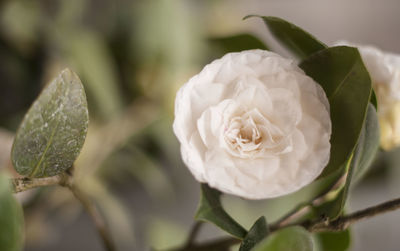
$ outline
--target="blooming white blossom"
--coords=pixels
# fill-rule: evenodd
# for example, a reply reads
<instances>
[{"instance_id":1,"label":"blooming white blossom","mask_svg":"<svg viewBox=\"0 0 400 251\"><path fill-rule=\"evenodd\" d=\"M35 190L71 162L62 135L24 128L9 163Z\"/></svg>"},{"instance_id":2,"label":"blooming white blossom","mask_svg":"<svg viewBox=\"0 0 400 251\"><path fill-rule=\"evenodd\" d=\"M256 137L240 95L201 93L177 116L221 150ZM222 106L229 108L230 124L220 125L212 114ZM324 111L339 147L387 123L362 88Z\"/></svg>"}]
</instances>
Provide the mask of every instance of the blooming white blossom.
<instances>
[{"instance_id":1,"label":"blooming white blossom","mask_svg":"<svg viewBox=\"0 0 400 251\"><path fill-rule=\"evenodd\" d=\"M183 160L198 181L204 182L221 191L250 199L261 199L281 196L295 191L312 182L321 172L328 162L330 153L330 143L331 125L328 100L322 88L309 77L292 61L271 52L260 50L251 50L238 53L230 53L206 66L200 73L192 78L178 91L175 103L175 120L173 125L174 131L181 144L181 152Z\"/></svg>"},{"instance_id":2,"label":"blooming white blossom","mask_svg":"<svg viewBox=\"0 0 400 251\"><path fill-rule=\"evenodd\" d=\"M336 42L337 45L345 45L357 47L361 55L365 65L370 74L372 85L377 97L378 105L378 114L380 129L380 144L383 149L388 150L400 145L400 55L384 52L377 48L372 46L360 45L354 44L344 41Z\"/></svg>"}]
</instances>

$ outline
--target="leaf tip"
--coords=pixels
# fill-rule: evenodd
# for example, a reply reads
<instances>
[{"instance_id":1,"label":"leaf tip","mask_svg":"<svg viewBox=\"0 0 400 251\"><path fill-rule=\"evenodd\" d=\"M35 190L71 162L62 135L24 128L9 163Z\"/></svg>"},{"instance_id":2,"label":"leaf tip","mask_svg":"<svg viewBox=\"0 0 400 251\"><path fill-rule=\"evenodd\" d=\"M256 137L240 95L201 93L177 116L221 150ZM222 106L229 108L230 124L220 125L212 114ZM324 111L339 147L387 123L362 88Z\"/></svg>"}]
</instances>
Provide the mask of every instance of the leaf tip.
<instances>
[{"instance_id":1,"label":"leaf tip","mask_svg":"<svg viewBox=\"0 0 400 251\"><path fill-rule=\"evenodd\" d=\"M76 73L72 70L69 68L65 68L60 72L59 77L60 78L66 80L80 80L77 82L81 83L80 79Z\"/></svg>"},{"instance_id":2,"label":"leaf tip","mask_svg":"<svg viewBox=\"0 0 400 251\"><path fill-rule=\"evenodd\" d=\"M254 14L249 14L251 15L247 15L241 19L244 20L254 17L257 17L261 18L262 16Z\"/></svg>"}]
</instances>

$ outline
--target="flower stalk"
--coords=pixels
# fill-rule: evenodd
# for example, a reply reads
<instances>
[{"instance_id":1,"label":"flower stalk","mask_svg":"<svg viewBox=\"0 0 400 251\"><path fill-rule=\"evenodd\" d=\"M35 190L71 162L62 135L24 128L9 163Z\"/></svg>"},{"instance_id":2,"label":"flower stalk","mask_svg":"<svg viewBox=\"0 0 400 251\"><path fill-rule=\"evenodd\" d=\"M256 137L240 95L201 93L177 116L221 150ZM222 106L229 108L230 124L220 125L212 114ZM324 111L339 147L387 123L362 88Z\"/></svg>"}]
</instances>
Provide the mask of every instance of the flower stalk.
<instances>
[{"instance_id":1,"label":"flower stalk","mask_svg":"<svg viewBox=\"0 0 400 251\"><path fill-rule=\"evenodd\" d=\"M11 181L12 186L12 190L16 193L22 192L31 189L46 186L60 185L69 189L77 200L81 203L83 207L90 217L94 224L100 237L102 239L105 250L110 251L115 251L116 249L103 217L95 205L90 199L74 182L72 172L73 170L70 169L66 172L55 176L43 178L16 178Z\"/></svg>"}]
</instances>

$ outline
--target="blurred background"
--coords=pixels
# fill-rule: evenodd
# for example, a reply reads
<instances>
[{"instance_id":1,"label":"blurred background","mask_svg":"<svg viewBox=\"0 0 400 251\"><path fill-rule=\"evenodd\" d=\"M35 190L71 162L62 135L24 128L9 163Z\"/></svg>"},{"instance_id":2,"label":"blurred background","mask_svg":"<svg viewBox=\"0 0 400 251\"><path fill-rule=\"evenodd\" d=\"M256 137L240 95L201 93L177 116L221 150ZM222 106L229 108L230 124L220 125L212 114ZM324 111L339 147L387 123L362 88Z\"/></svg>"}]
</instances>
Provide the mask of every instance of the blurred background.
<instances>
[{"instance_id":1,"label":"blurred background","mask_svg":"<svg viewBox=\"0 0 400 251\"><path fill-rule=\"evenodd\" d=\"M218 38L235 36L239 34L252 34L283 55L289 55L274 42L262 22L257 19L241 20L248 14L272 15L286 19L305 29L327 44L343 39L362 44L372 44L390 52L400 53L398 26L400 22L400 1L394 0L375 1L371 0L246 0L149 0L143 1L113 0L1 0L0 5L0 167L12 170L9 157L13 136L24 114L45 84L63 68L68 67L78 73L85 87L89 103L90 121L88 137L76 165L78 181L96 202L107 220L119 250L143 250L171 248L183 242L192 223L199 196L199 186L180 160L179 145L172 132L173 104L177 89L205 65L225 52L230 45ZM53 187L34 190L18 195L24 206L26 225L26 251L102 250L101 243L90 220L69 192L62 188ZM400 196L399 151L379 154L373 169L351 194L348 211L356 210ZM395 212L358 223L352 229L353 237L351 250L399 250L400 212ZM265 215L270 223L303 199L309 198L313 188L308 187L297 193L277 199L253 202L227 196L223 198L227 209L247 229L261 215ZM200 235L200 239L211 239L223 234L215 226L207 225Z\"/></svg>"}]
</instances>

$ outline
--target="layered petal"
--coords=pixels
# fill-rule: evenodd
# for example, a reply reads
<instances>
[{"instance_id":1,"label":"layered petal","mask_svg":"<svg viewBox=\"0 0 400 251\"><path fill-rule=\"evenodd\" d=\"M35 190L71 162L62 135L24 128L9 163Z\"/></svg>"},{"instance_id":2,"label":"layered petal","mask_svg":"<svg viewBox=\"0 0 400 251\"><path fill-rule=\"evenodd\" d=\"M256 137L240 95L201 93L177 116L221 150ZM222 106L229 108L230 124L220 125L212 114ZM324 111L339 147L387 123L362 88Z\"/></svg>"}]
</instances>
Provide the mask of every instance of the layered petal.
<instances>
[{"instance_id":1,"label":"layered petal","mask_svg":"<svg viewBox=\"0 0 400 251\"><path fill-rule=\"evenodd\" d=\"M204 182L224 192L250 199L262 199L280 196L293 192L310 183L321 173L329 159L331 126L328 101L321 87L310 78L290 60L271 52L259 50L251 50L238 53L230 53L206 66L200 73L188 81L179 91L176 97L174 131L181 144L182 159L198 181Z\"/></svg>"}]
</instances>

